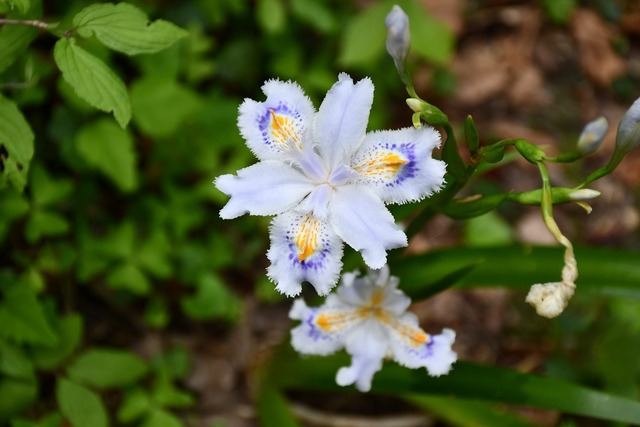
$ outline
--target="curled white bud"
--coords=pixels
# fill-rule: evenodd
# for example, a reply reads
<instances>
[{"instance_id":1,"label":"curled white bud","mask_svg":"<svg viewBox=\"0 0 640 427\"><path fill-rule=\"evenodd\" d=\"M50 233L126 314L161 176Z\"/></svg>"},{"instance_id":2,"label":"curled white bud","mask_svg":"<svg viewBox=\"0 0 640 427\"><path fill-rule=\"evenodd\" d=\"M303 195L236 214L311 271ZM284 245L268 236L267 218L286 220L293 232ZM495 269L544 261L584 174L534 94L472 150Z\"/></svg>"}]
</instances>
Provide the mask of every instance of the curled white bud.
<instances>
[{"instance_id":1,"label":"curled white bud","mask_svg":"<svg viewBox=\"0 0 640 427\"><path fill-rule=\"evenodd\" d=\"M588 123L584 128L577 142L577 148L580 153L584 155L588 155L594 153L601 145L605 135L608 130L608 123L606 118L602 116Z\"/></svg>"},{"instance_id":2,"label":"curled white bud","mask_svg":"<svg viewBox=\"0 0 640 427\"><path fill-rule=\"evenodd\" d=\"M553 282L544 284L536 284L532 286L525 300L535 308L538 315L549 318L554 318L561 314L566 307L570 298L574 295L575 287L574 283L558 282Z\"/></svg>"},{"instance_id":3,"label":"curled white bud","mask_svg":"<svg viewBox=\"0 0 640 427\"><path fill-rule=\"evenodd\" d=\"M386 44L386 48L398 68L401 69L404 67L404 62L408 53L410 44L409 20L408 16L400 6L394 5L388 14L385 19L385 24L387 31Z\"/></svg>"},{"instance_id":4,"label":"curled white bud","mask_svg":"<svg viewBox=\"0 0 640 427\"><path fill-rule=\"evenodd\" d=\"M569 196L570 200L575 201L583 201L592 199L597 197L602 194L596 190L583 188L576 190L570 192L568 196Z\"/></svg>"},{"instance_id":5,"label":"curled white bud","mask_svg":"<svg viewBox=\"0 0 640 427\"><path fill-rule=\"evenodd\" d=\"M640 97L632 105L623 116L618 126L616 141L616 151L619 151L625 154L640 144Z\"/></svg>"}]
</instances>

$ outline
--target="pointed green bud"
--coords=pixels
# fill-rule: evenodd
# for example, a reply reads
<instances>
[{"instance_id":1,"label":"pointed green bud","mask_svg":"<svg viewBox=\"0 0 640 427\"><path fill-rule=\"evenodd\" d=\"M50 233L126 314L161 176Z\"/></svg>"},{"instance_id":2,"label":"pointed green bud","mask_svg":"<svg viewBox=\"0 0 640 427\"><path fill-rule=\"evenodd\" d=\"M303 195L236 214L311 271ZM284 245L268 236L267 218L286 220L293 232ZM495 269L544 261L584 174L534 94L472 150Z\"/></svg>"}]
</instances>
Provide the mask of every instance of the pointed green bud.
<instances>
[{"instance_id":1,"label":"pointed green bud","mask_svg":"<svg viewBox=\"0 0 640 427\"><path fill-rule=\"evenodd\" d=\"M623 155L627 153L640 144L640 97L632 105L623 116L618 126L616 141L616 152L619 152Z\"/></svg>"},{"instance_id":2,"label":"pointed green bud","mask_svg":"<svg viewBox=\"0 0 640 427\"><path fill-rule=\"evenodd\" d=\"M464 126L465 138L470 152L473 154L478 150L479 142L479 138L478 131L473 120L470 115L465 119Z\"/></svg>"},{"instance_id":3,"label":"pointed green bud","mask_svg":"<svg viewBox=\"0 0 640 427\"><path fill-rule=\"evenodd\" d=\"M385 24L387 31L386 44L386 48L389 54L393 59L396 66L401 73L404 71L404 66L410 45L409 19L408 16L400 6L394 5L388 14L385 19Z\"/></svg>"},{"instance_id":4,"label":"pointed green bud","mask_svg":"<svg viewBox=\"0 0 640 427\"><path fill-rule=\"evenodd\" d=\"M598 150L601 145L605 135L608 130L608 123L606 118L602 116L588 123L584 128L577 142L577 151L584 156L590 155L591 154Z\"/></svg>"},{"instance_id":5,"label":"pointed green bud","mask_svg":"<svg viewBox=\"0 0 640 427\"><path fill-rule=\"evenodd\" d=\"M522 139L518 139L514 144L519 153L528 161L535 164L541 161L545 158L545 153L539 148L533 144L527 141Z\"/></svg>"},{"instance_id":6,"label":"pointed green bud","mask_svg":"<svg viewBox=\"0 0 640 427\"><path fill-rule=\"evenodd\" d=\"M601 194L599 191L591 189L585 188L574 190L568 194L569 199L576 202L581 201L589 200L600 196Z\"/></svg>"},{"instance_id":7,"label":"pointed green bud","mask_svg":"<svg viewBox=\"0 0 640 427\"><path fill-rule=\"evenodd\" d=\"M412 110L417 113L420 113L424 111L428 108L429 104L421 100L414 98L407 98L406 103L411 109Z\"/></svg>"}]
</instances>

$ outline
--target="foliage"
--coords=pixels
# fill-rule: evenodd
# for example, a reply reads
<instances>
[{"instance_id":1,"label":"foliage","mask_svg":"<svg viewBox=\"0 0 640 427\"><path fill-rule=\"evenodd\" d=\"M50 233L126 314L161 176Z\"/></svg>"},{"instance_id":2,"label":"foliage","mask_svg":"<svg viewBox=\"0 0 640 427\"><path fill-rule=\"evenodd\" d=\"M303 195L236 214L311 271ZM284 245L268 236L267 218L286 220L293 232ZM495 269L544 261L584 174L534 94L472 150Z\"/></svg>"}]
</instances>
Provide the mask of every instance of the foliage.
<instances>
[{"instance_id":1,"label":"foliage","mask_svg":"<svg viewBox=\"0 0 640 427\"><path fill-rule=\"evenodd\" d=\"M384 17L394 2L402 5L411 17L415 59L438 70L446 69L454 52L454 34L413 0L375 2L361 9L355 2L298 0L151 1L113 4L86 0L50 3L39 0L0 0L0 18L35 22L29 25L0 24L0 401L0 424L16 427L186 426L197 405L196 396L184 385L193 354L165 341L149 355L135 346L148 334L168 335L185 327L227 330L238 321L256 298L269 305L281 301L264 278L264 253L267 245L266 220L251 218L223 224L216 214L227 199L210 184L216 176L235 171L253 161L236 130L237 108L243 98L255 95L266 78L295 79L317 102L342 70L371 77L377 87L370 127L381 128L397 119L386 108L404 89L384 51ZM637 306L619 296L638 297L637 251L576 247L576 256L582 263L580 284L595 303L568 313L561 323L545 328L560 349L549 360L545 377L462 363L446 378L430 380L418 373L385 367L373 392L395 394L453 425L529 425L497 402L542 407L576 415L638 424L638 348L619 344L633 342L640 330ZM426 203L398 207L396 218L411 218L407 233L414 234L437 213L466 221L467 246L408 257L394 254L390 264L412 298L425 298L454 285L460 288L495 285L516 289L555 278L561 263L561 250L512 245L514 236L499 209L510 203L543 205L543 192L488 194L472 200L456 197L462 187L482 178L488 164L509 161L517 149L527 160L540 161L535 150L519 140L487 145L470 117L458 131L438 108L425 103L413 119L441 126L448 137L442 155L449 165L448 181L441 195ZM283 350L259 367L255 408L264 425L297 425L285 393L289 390L334 390L335 359L303 360ZM554 23L565 23L576 2L540 2ZM562 337L582 342L594 351L580 360L577 350L561 346ZM552 188L551 204L570 201L568 188ZM464 134L464 149L473 161L461 155L455 133ZM592 321L601 315L612 321L605 324Z\"/></svg>"}]
</instances>

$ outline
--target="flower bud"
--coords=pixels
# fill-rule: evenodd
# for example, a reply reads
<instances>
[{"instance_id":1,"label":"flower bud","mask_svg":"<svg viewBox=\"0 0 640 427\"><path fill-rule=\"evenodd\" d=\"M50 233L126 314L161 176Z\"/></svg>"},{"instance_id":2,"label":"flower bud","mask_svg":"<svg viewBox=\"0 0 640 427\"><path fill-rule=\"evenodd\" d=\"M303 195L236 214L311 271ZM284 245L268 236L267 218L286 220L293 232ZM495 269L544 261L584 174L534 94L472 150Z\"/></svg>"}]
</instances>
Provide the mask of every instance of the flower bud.
<instances>
[{"instance_id":1,"label":"flower bud","mask_svg":"<svg viewBox=\"0 0 640 427\"><path fill-rule=\"evenodd\" d=\"M601 195L599 191L591 189L584 188L582 189L574 190L569 193L568 196L571 201L583 201L592 199L597 197Z\"/></svg>"},{"instance_id":2,"label":"flower bud","mask_svg":"<svg viewBox=\"0 0 640 427\"><path fill-rule=\"evenodd\" d=\"M386 48L391 57L393 58L397 68L400 70L404 70L404 63L408 53L410 44L409 19L407 15L400 6L394 5L388 14L385 19L385 24L387 31L386 44Z\"/></svg>"},{"instance_id":3,"label":"flower bud","mask_svg":"<svg viewBox=\"0 0 640 427\"><path fill-rule=\"evenodd\" d=\"M632 105L623 116L618 126L616 141L616 151L619 152L623 155L640 144L640 97Z\"/></svg>"},{"instance_id":4,"label":"flower bud","mask_svg":"<svg viewBox=\"0 0 640 427\"><path fill-rule=\"evenodd\" d=\"M578 152L585 156L594 153L600 146L608 129L608 123L605 117L602 116L588 123L584 128L577 142L577 148Z\"/></svg>"}]
</instances>

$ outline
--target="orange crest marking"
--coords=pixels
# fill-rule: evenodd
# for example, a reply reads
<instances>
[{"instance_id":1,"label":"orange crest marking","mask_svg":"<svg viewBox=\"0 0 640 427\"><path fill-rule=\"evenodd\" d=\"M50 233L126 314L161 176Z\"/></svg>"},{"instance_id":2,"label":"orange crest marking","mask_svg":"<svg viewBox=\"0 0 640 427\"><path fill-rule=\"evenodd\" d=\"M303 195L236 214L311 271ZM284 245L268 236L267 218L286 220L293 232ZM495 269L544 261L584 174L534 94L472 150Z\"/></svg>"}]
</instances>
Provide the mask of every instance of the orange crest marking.
<instances>
[{"instance_id":1,"label":"orange crest marking","mask_svg":"<svg viewBox=\"0 0 640 427\"><path fill-rule=\"evenodd\" d=\"M398 154L391 152L378 152L368 160L358 165L354 168L359 174L367 176L378 176L387 178L391 178L396 175L397 175L402 166L408 163L408 160L404 159Z\"/></svg>"},{"instance_id":2,"label":"orange crest marking","mask_svg":"<svg viewBox=\"0 0 640 427\"><path fill-rule=\"evenodd\" d=\"M274 110L270 108L271 118L271 135L279 144L284 145L289 141L293 141L299 149L300 145L299 137L296 131L293 120L291 118L276 114Z\"/></svg>"}]
</instances>

